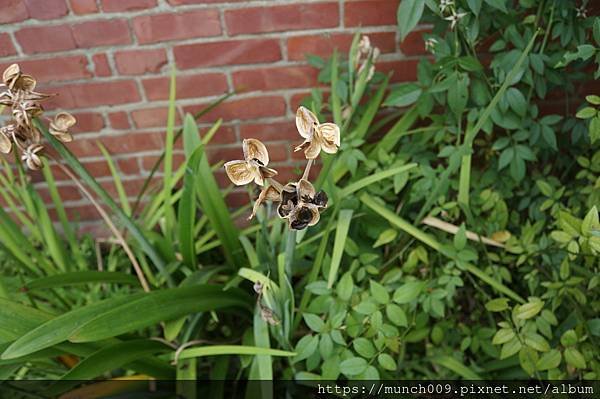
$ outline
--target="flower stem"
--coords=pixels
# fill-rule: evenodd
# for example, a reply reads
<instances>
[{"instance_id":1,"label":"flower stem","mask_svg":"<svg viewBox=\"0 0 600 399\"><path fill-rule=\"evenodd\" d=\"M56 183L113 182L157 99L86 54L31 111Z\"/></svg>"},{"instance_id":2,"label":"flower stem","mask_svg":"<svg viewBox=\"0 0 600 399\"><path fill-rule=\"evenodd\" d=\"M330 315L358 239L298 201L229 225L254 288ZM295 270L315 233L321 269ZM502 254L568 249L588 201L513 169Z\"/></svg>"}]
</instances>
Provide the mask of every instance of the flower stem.
<instances>
[{"instance_id":1,"label":"flower stem","mask_svg":"<svg viewBox=\"0 0 600 399\"><path fill-rule=\"evenodd\" d=\"M305 168L304 172L302 176L302 179L307 180L312 166L314 161L313 159L309 159Z\"/></svg>"}]
</instances>

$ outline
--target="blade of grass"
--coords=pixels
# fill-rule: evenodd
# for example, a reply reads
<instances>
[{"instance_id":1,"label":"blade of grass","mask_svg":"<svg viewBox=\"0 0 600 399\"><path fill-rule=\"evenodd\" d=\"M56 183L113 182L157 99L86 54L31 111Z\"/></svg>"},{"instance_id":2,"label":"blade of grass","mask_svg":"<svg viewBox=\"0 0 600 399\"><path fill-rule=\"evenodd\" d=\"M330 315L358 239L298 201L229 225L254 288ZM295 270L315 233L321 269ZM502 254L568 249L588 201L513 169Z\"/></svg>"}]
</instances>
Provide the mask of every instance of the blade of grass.
<instances>
[{"instance_id":1,"label":"blade of grass","mask_svg":"<svg viewBox=\"0 0 600 399\"><path fill-rule=\"evenodd\" d=\"M117 171L116 166L109 152L101 142L97 141L96 144L99 148L105 159L109 168L112 178L114 184L118 194L121 205L124 211L128 216L132 216L132 212L130 204L120 176Z\"/></svg>"},{"instance_id":2,"label":"blade of grass","mask_svg":"<svg viewBox=\"0 0 600 399\"><path fill-rule=\"evenodd\" d=\"M332 255L331 264L329 271L327 283L327 287L331 289L337 278L339 268L343 252L353 213L353 210L349 209L342 209L339 213Z\"/></svg>"},{"instance_id":3,"label":"blade of grass","mask_svg":"<svg viewBox=\"0 0 600 399\"><path fill-rule=\"evenodd\" d=\"M133 276L129 274L118 272L84 271L77 271L75 272L68 272L32 280L26 283L22 288L29 290L34 290L61 287L72 285L92 283L102 282L103 283L114 283L137 284L137 279Z\"/></svg>"},{"instance_id":4,"label":"blade of grass","mask_svg":"<svg viewBox=\"0 0 600 399\"><path fill-rule=\"evenodd\" d=\"M449 256L446 252L442 250L442 244L438 242L435 238L417 228L394 213L378 202L367 193L363 193L360 198L363 203L389 222L389 223L403 231L437 251L444 256ZM469 263L463 262L465 269L493 288L497 291L506 295L519 302L524 303L523 298L506 286L492 277L482 271L474 265Z\"/></svg>"},{"instance_id":5,"label":"blade of grass","mask_svg":"<svg viewBox=\"0 0 600 399\"><path fill-rule=\"evenodd\" d=\"M371 175L354 182L341 189L339 195L340 198L345 198L367 186L374 183L384 179L409 170L417 166L416 162L400 166L391 168Z\"/></svg>"},{"instance_id":6,"label":"blade of grass","mask_svg":"<svg viewBox=\"0 0 600 399\"><path fill-rule=\"evenodd\" d=\"M171 232L175 223L175 216L170 199L172 187L171 183L173 166L173 154L174 138L176 107L176 71L174 66L171 71L170 82L167 122L164 155L165 153L163 172L163 193L164 201L163 205L165 208L164 213L168 232ZM166 235L169 237L172 235L168 234Z\"/></svg>"},{"instance_id":7,"label":"blade of grass","mask_svg":"<svg viewBox=\"0 0 600 399\"><path fill-rule=\"evenodd\" d=\"M342 123L341 102L337 91L338 79L338 73L339 59L337 49L334 49L331 61L331 91L330 96L334 123L341 127Z\"/></svg>"},{"instance_id":8,"label":"blade of grass","mask_svg":"<svg viewBox=\"0 0 600 399\"><path fill-rule=\"evenodd\" d=\"M454 357L448 356L438 356L431 359L432 362L448 369L467 380L483 380L480 376Z\"/></svg>"},{"instance_id":9,"label":"blade of grass","mask_svg":"<svg viewBox=\"0 0 600 399\"><path fill-rule=\"evenodd\" d=\"M280 350L256 346L232 345L213 345L196 348L184 349L179 355L179 359L185 359L209 356L236 355L264 355L269 356L290 357L295 356L294 352Z\"/></svg>"},{"instance_id":10,"label":"blade of grass","mask_svg":"<svg viewBox=\"0 0 600 399\"><path fill-rule=\"evenodd\" d=\"M170 285L174 284L166 270L166 266L163 260L155 249L132 219L116 204L112 198L102 187L89 173L72 153L60 142L49 133L45 126L36 120L35 122L36 126L43 134L50 144L58 153L92 190L96 193L118 218L136 240L141 248L152 261L155 266L163 275L167 277L167 281Z\"/></svg>"},{"instance_id":11,"label":"blade of grass","mask_svg":"<svg viewBox=\"0 0 600 399\"><path fill-rule=\"evenodd\" d=\"M137 196L132 209L132 215L135 215L141 202L141 200L144 196L151 182L153 177L158 170L164 159L165 155L165 151L163 151L153 166L141 189ZM205 108L194 114L194 119L197 120L214 109L223 102L236 93L235 92L227 93L210 104ZM181 136L183 132L183 127L177 131L174 138L174 142L177 142Z\"/></svg>"},{"instance_id":12,"label":"blade of grass","mask_svg":"<svg viewBox=\"0 0 600 399\"><path fill-rule=\"evenodd\" d=\"M186 163L186 172L184 176L184 185L178 209L178 234L180 250L184 263L194 270L197 268L197 259L195 251L194 236L194 224L196 213L196 200L195 179L198 172L200 158L202 155L201 151L195 151L189 158ZM196 123L192 119L192 123ZM186 124L188 120L186 117Z\"/></svg>"}]
</instances>

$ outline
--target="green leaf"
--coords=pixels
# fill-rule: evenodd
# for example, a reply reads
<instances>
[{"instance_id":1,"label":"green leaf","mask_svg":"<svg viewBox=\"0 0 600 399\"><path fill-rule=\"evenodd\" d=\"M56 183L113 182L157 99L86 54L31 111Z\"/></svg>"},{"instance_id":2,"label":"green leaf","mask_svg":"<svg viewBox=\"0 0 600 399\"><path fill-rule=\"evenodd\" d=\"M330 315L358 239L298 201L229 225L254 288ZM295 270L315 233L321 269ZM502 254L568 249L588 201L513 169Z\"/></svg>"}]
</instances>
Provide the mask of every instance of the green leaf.
<instances>
[{"instance_id":1,"label":"green leaf","mask_svg":"<svg viewBox=\"0 0 600 399\"><path fill-rule=\"evenodd\" d=\"M596 95L589 95L585 97L587 102L592 104L595 105L600 105L600 96ZM599 19L598 21L600 21Z\"/></svg>"},{"instance_id":2,"label":"green leaf","mask_svg":"<svg viewBox=\"0 0 600 399\"><path fill-rule=\"evenodd\" d=\"M494 336L492 340L492 344L497 345L501 345L510 341L516 336L513 330L509 328L503 328L499 330L498 330Z\"/></svg>"},{"instance_id":3,"label":"green leaf","mask_svg":"<svg viewBox=\"0 0 600 399\"><path fill-rule=\"evenodd\" d=\"M416 162L404 165L390 168L384 171L378 172L349 184L339 191L339 198L345 198L362 189L372 184L387 178L393 176L403 173L417 166Z\"/></svg>"},{"instance_id":4,"label":"green leaf","mask_svg":"<svg viewBox=\"0 0 600 399\"><path fill-rule=\"evenodd\" d=\"M490 301L485 304L485 308L489 311L494 312L499 312L508 309L508 298L497 298Z\"/></svg>"},{"instance_id":5,"label":"green leaf","mask_svg":"<svg viewBox=\"0 0 600 399\"><path fill-rule=\"evenodd\" d=\"M516 316L518 319L525 320L533 317L539 313L542 309L544 305L544 302L540 300L534 300L522 305L519 305L516 311Z\"/></svg>"},{"instance_id":6,"label":"green leaf","mask_svg":"<svg viewBox=\"0 0 600 399\"><path fill-rule=\"evenodd\" d=\"M350 272L346 272L342 277L337 285L336 290L338 296L340 300L345 301L349 301L351 297L354 286L352 276Z\"/></svg>"},{"instance_id":7,"label":"green leaf","mask_svg":"<svg viewBox=\"0 0 600 399\"><path fill-rule=\"evenodd\" d=\"M349 209L344 209L339 212L333 250L331 260L331 265L329 271L327 285L328 288L332 288L337 279L337 275L341 260L353 213L353 210Z\"/></svg>"},{"instance_id":8,"label":"green leaf","mask_svg":"<svg viewBox=\"0 0 600 399\"><path fill-rule=\"evenodd\" d=\"M383 106L387 106L404 107L414 104L419 98L422 93L421 87L414 83L404 83L399 85L392 88L387 98L383 104Z\"/></svg>"},{"instance_id":9,"label":"green leaf","mask_svg":"<svg viewBox=\"0 0 600 399\"><path fill-rule=\"evenodd\" d=\"M353 347L356 352L361 356L369 359L373 357L378 353L374 346L369 339L361 337L357 338L353 341Z\"/></svg>"},{"instance_id":10,"label":"green leaf","mask_svg":"<svg viewBox=\"0 0 600 399\"><path fill-rule=\"evenodd\" d=\"M321 332L324 330L325 324L322 319L318 316L314 314L307 313L303 313L303 317L308 327L313 331L317 332Z\"/></svg>"},{"instance_id":11,"label":"green leaf","mask_svg":"<svg viewBox=\"0 0 600 399\"><path fill-rule=\"evenodd\" d=\"M383 368L390 371L395 371L397 368L397 364L395 360L389 354L385 353L381 353L377 358L379 365Z\"/></svg>"},{"instance_id":12,"label":"green leaf","mask_svg":"<svg viewBox=\"0 0 600 399\"><path fill-rule=\"evenodd\" d=\"M296 352L292 352L275 349L254 346L234 345L209 345L200 347L187 349L181 351L178 357L180 359L187 359L200 357L224 355L237 355L241 356L246 355L260 355L284 357L296 356Z\"/></svg>"},{"instance_id":13,"label":"green leaf","mask_svg":"<svg viewBox=\"0 0 600 399\"><path fill-rule=\"evenodd\" d=\"M373 249L378 247L389 243L394 240L397 236L397 231L394 229L387 229L380 233L380 234L376 241L373 245Z\"/></svg>"},{"instance_id":14,"label":"green leaf","mask_svg":"<svg viewBox=\"0 0 600 399\"><path fill-rule=\"evenodd\" d=\"M24 334L50 319L52 314L14 302L0 297L0 342L10 342L20 337Z\"/></svg>"},{"instance_id":15,"label":"green leaf","mask_svg":"<svg viewBox=\"0 0 600 399\"><path fill-rule=\"evenodd\" d=\"M460 251L464 249L467 241L466 234L466 228L463 222L454 236L453 243L456 250Z\"/></svg>"},{"instance_id":16,"label":"green leaf","mask_svg":"<svg viewBox=\"0 0 600 399\"><path fill-rule=\"evenodd\" d=\"M553 349L542 355L536 364L536 368L541 371L557 368L560 364L562 357L561 352L555 349Z\"/></svg>"},{"instance_id":17,"label":"green leaf","mask_svg":"<svg viewBox=\"0 0 600 399\"><path fill-rule=\"evenodd\" d=\"M431 361L436 364L446 368L452 371L465 379L470 380L479 380L483 379L476 373L468 367L463 363L455 358L450 356L436 356L438 357L433 357Z\"/></svg>"},{"instance_id":18,"label":"green leaf","mask_svg":"<svg viewBox=\"0 0 600 399\"><path fill-rule=\"evenodd\" d=\"M400 327L404 327L408 326L407 316L404 311L401 307L393 303L386 306L386 315L391 322Z\"/></svg>"},{"instance_id":19,"label":"green leaf","mask_svg":"<svg viewBox=\"0 0 600 399\"><path fill-rule=\"evenodd\" d=\"M177 222L179 243L181 253L184 263L193 270L197 269L197 258L195 250L194 235L196 212L196 200L195 177L198 173L200 159L202 155L201 151L195 151L186 162L182 195L179 201ZM195 125L195 121L187 114L185 121L185 127L192 123ZM186 133L187 128L184 127L184 144Z\"/></svg>"},{"instance_id":20,"label":"green leaf","mask_svg":"<svg viewBox=\"0 0 600 399\"><path fill-rule=\"evenodd\" d=\"M588 236L592 234L592 230L600 226L599 215L596 206L593 206L583 219L581 226L581 231L583 235Z\"/></svg>"},{"instance_id":21,"label":"green leaf","mask_svg":"<svg viewBox=\"0 0 600 399\"><path fill-rule=\"evenodd\" d=\"M580 110L576 113L576 117L582 119L588 119L596 116L597 115L597 111L595 108L591 107L584 107L584 108Z\"/></svg>"},{"instance_id":22,"label":"green leaf","mask_svg":"<svg viewBox=\"0 0 600 399\"><path fill-rule=\"evenodd\" d=\"M318 346L319 340L317 336L310 335L306 335L300 339L296 345L295 349L296 355L293 360L294 362L298 362L305 359L309 357L317 350Z\"/></svg>"},{"instance_id":23,"label":"green leaf","mask_svg":"<svg viewBox=\"0 0 600 399\"><path fill-rule=\"evenodd\" d=\"M469 82L468 75L463 73L459 73L457 78L453 84L449 87L448 92L448 104L452 112L458 117L462 114L467 104L468 98L468 88Z\"/></svg>"},{"instance_id":24,"label":"green leaf","mask_svg":"<svg viewBox=\"0 0 600 399\"><path fill-rule=\"evenodd\" d=\"M131 295L111 298L82 307L63 314L52 319L46 318L38 324L32 326L20 334L17 340L6 349L2 355L2 359L11 359L21 357L46 348L50 347L67 340L72 333L78 328L96 317L97 315L141 298L145 294L140 293Z\"/></svg>"},{"instance_id":25,"label":"green leaf","mask_svg":"<svg viewBox=\"0 0 600 399\"><path fill-rule=\"evenodd\" d=\"M592 144L596 142L598 140L600 140L600 115L596 115L593 119L590 120L589 128L589 132L590 140Z\"/></svg>"},{"instance_id":26,"label":"green leaf","mask_svg":"<svg viewBox=\"0 0 600 399\"><path fill-rule=\"evenodd\" d=\"M485 4L486 3L494 8L495 8L503 12L503 13L507 13L508 11L506 7L506 3L505 0L485 0Z\"/></svg>"},{"instance_id":27,"label":"green leaf","mask_svg":"<svg viewBox=\"0 0 600 399\"><path fill-rule=\"evenodd\" d=\"M570 365L575 368L582 369L586 368L586 362L584 356L576 348L570 347L565 349L564 353L565 361Z\"/></svg>"},{"instance_id":28,"label":"green leaf","mask_svg":"<svg viewBox=\"0 0 600 399\"><path fill-rule=\"evenodd\" d=\"M600 336L600 318L594 318L596 319L591 319L587 321L587 325L591 335L597 336Z\"/></svg>"},{"instance_id":29,"label":"green leaf","mask_svg":"<svg viewBox=\"0 0 600 399\"><path fill-rule=\"evenodd\" d=\"M536 365L538 361L538 355L536 351L526 346L525 346L520 349L519 354L519 359L521 366L526 373L530 376L532 376L536 370Z\"/></svg>"},{"instance_id":30,"label":"green leaf","mask_svg":"<svg viewBox=\"0 0 600 399\"><path fill-rule=\"evenodd\" d=\"M390 298L389 293L388 293L386 288L382 285L373 280L370 280L370 291L374 300L381 304L386 304L389 302Z\"/></svg>"},{"instance_id":31,"label":"green leaf","mask_svg":"<svg viewBox=\"0 0 600 399\"><path fill-rule=\"evenodd\" d=\"M500 359L505 359L512 356L518 352L519 352L522 346L518 338L515 336L513 339L506 343L502 346L500 355Z\"/></svg>"},{"instance_id":32,"label":"green leaf","mask_svg":"<svg viewBox=\"0 0 600 399\"><path fill-rule=\"evenodd\" d=\"M421 292L425 285L425 282L417 281L408 282L396 289L393 295L393 301L399 304L404 304L409 303L416 299Z\"/></svg>"},{"instance_id":33,"label":"green leaf","mask_svg":"<svg viewBox=\"0 0 600 399\"><path fill-rule=\"evenodd\" d=\"M340 372L349 377L355 376L364 372L368 365L367 361L365 359L357 357L353 357L340 362Z\"/></svg>"},{"instance_id":34,"label":"green leaf","mask_svg":"<svg viewBox=\"0 0 600 399\"><path fill-rule=\"evenodd\" d=\"M560 339L562 345L567 347L569 346L573 346L577 344L578 340L576 332L574 330L570 329L570 330L565 331L561 337L561 341Z\"/></svg>"},{"instance_id":35,"label":"green leaf","mask_svg":"<svg viewBox=\"0 0 600 399\"><path fill-rule=\"evenodd\" d=\"M40 278L28 282L22 287L28 290L32 290L43 289L90 283L119 283L137 285L138 281L135 276L129 274L118 272L83 271L82 271L76 272L68 272Z\"/></svg>"},{"instance_id":36,"label":"green leaf","mask_svg":"<svg viewBox=\"0 0 600 399\"><path fill-rule=\"evenodd\" d=\"M151 292L144 295L140 298L119 306L98 315L75 331L69 339L74 342L88 342L108 338L157 324L161 321L170 320L192 313L216 310L231 307L238 307L249 310L251 309L251 298L241 290L232 288L224 291L222 286L214 285L196 285Z\"/></svg>"},{"instance_id":37,"label":"green leaf","mask_svg":"<svg viewBox=\"0 0 600 399\"><path fill-rule=\"evenodd\" d=\"M524 337L524 343L537 351L542 352L546 352L550 350L550 347L548 343L545 338L540 335L536 333L526 333Z\"/></svg>"},{"instance_id":38,"label":"green leaf","mask_svg":"<svg viewBox=\"0 0 600 399\"><path fill-rule=\"evenodd\" d=\"M402 42L406 37L414 28L420 20L424 10L425 0L405 0L401 2L397 12L398 27Z\"/></svg>"},{"instance_id":39,"label":"green leaf","mask_svg":"<svg viewBox=\"0 0 600 399\"><path fill-rule=\"evenodd\" d=\"M519 115L524 116L527 112L528 108L527 106L527 102L524 96L521 91L511 86L506 92L506 97L509 105L513 111Z\"/></svg>"}]
</instances>

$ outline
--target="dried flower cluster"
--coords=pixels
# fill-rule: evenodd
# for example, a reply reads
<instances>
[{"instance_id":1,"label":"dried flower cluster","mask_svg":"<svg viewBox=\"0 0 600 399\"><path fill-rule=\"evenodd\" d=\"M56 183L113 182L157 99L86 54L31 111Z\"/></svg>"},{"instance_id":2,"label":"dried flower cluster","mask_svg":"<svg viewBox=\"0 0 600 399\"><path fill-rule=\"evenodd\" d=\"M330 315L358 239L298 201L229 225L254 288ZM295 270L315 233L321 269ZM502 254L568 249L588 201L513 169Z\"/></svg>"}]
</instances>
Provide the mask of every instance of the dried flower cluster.
<instances>
[{"instance_id":1,"label":"dried flower cluster","mask_svg":"<svg viewBox=\"0 0 600 399\"><path fill-rule=\"evenodd\" d=\"M33 119L42 115L44 111L40 103L52 95L35 92L36 81L32 76L22 73L18 64L11 64L3 73L0 88L0 105L11 108L11 118L0 129L0 152L7 154L13 150L13 146L20 151L21 157L29 169L36 170L41 168L43 164L40 157L45 147L41 143L41 134L33 123ZM68 130L77 122L73 116L65 112L59 112L50 123L49 130L56 138L67 143L73 139Z\"/></svg>"},{"instance_id":2,"label":"dried flower cluster","mask_svg":"<svg viewBox=\"0 0 600 399\"><path fill-rule=\"evenodd\" d=\"M335 123L320 123L315 114L304 107L300 107L296 114L296 125L300 135L304 138L304 142L295 147L295 151L303 151L308 162L302 177L299 181L283 185L273 178L278 174L276 170L267 167L269 160L268 152L264 144L256 139L246 139L243 143L244 160L236 160L225 163L224 167L229 178L236 185L245 185L254 181L257 185L263 187L255 203L250 219L254 217L261 204L266 200L279 203L277 213L280 218L287 220L290 228L296 230L301 230L309 226L315 225L320 220L320 214L327 206L327 195L322 191L317 192L314 187L308 180L308 175L313 162L319 155L321 151L331 154L336 153L340 145L340 129Z\"/></svg>"}]
</instances>

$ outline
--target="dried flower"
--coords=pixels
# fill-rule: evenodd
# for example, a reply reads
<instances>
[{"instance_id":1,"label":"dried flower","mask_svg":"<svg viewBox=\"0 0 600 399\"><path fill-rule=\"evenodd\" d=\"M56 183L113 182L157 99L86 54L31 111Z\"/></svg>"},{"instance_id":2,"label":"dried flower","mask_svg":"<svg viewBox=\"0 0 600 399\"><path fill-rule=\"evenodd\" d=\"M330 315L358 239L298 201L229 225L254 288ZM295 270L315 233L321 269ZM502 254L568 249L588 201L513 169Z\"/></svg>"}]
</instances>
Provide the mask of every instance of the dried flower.
<instances>
[{"instance_id":1,"label":"dried flower","mask_svg":"<svg viewBox=\"0 0 600 399\"><path fill-rule=\"evenodd\" d=\"M44 149L43 145L39 144L31 144L22 152L21 159L25 162L29 169L34 170L38 170L42 168L43 164L41 159L39 156Z\"/></svg>"},{"instance_id":2,"label":"dried flower","mask_svg":"<svg viewBox=\"0 0 600 399\"><path fill-rule=\"evenodd\" d=\"M52 121L49 126L49 132L53 135L59 140L63 142L68 142L72 141L72 135L68 131L69 128L73 126L76 122L75 117L70 114L66 112L61 112L56 115Z\"/></svg>"},{"instance_id":3,"label":"dried flower","mask_svg":"<svg viewBox=\"0 0 600 399\"><path fill-rule=\"evenodd\" d=\"M371 45L369 37L365 35L363 35L360 40L358 46L358 50L355 57L354 62L354 68L357 69L358 74L361 74L364 69L368 66L369 70L365 81L370 81L374 75L375 69L374 63L375 63L380 54L380 50L378 48Z\"/></svg>"},{"instance_id":4,"label":"dried flower","mask_svg":"<svg viewBox=\"0 0 600 399\"><path fill-rule=\"evenodd\" d=\"M2 75L2 84L0 84L0 104L11 108L12 119L0 128L0 152L9 153L14 147L21 151L21 158L30 169L40 169L43 165L40 156L43 151L40 132L33 123L33 119L42 115L44 111L40 101L51 96L34 91L37 83L32 76L23 74L18 64L13 64L6 68ZM50 124L50 132L60 140L65 142L73 140L68 130L75 122L75 118L68 113L60 112Z\"/></svg>"},{"instance_id":5,"label":"dried flower","mask_svg":"<svg viewBox=\"0 0 600 399\"><path fill-rule=\"evenodd\" d=\"M261 314L261 316L262 320L272 325L278 325L280 322L275 316L272 310L269 308L259 303Z\"/></svg>"},{"instance_id":6,"label":"dried flower","mask_svg":"<svg viewBox=\"0 0 600 399\"><path fill-rule=\"evenodd\" d=\"M457 24L466 14L467 13L457 13L453 11L453 13L449 16L443 19L450 21L451 23L451 30L454 30Z\"/></svg>"},{"instance_id":7,"label":"dried flower","mask_svg":"<svg viewBox=\"0 0 600 399\"><path fill-rule=\"evenodd\" d=\"M227 162L224 166L227 174L231 181L236 185L245 185L253 181L260 186L264 185L264 179L277 175L276 170L265 167L269 164L269 158L267 150L263 143L256 139L244 139L243 146L244 160L236 160Z\"/></svg>"},{"instance_id":8,"label":"dried flower","mask_svg":"<svg viewBox=\"0 0 600 399\"><path fill-rule=\"evenodd\" d=\"M432 37L425 40L425 50L430 52L433 53L435 52L435 47L437 46L438 42L438 40Z\"/></svg>"},{"instance_id":9,"label":"dried flower","mask_svg":"<svg viewBox=\"0 0 600 399\"><path fill-rule=\"evenodd\" d=\"M326 194L322 191L317 192L312 184L308 180L302 179L297 183L289 183L282 189L280 201L277 211L280 217L288 220L289 227L295 230L301 230L309 226L315 225L320 219L320 211L327 207L328 198Z\"/></svg>"},{"instance_id":10,"label":"dried flower","mask_svg":"<svg viewBox=\"0 0 600 399\"><path fill-rule=\"evenodd\" d=\"M268 186L262 189L253 207L252 213L248 218L249 221L255 216L261 204L266 200L268 200L276 202L280 200L280 192L273 186Z\"/></svg>"},{"instance_id":11,"label":"dried flower","mask_svg":"<svg viewBox=\"0 0 600 399\"><path fill-rule=\"evenodd\" d=\"M296 147L294 151L304 150L306 159L313 159L317 158L321 150L327 153L332 154L336 153L340 144L340 129L335 123L320 123L315 115L311 111L306 108L301 106L297 111L296 118L296 125L300 134L305 140L302 144Z\"/></svg>"}]
</instances>

